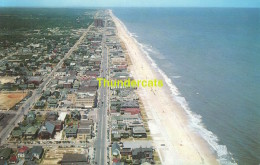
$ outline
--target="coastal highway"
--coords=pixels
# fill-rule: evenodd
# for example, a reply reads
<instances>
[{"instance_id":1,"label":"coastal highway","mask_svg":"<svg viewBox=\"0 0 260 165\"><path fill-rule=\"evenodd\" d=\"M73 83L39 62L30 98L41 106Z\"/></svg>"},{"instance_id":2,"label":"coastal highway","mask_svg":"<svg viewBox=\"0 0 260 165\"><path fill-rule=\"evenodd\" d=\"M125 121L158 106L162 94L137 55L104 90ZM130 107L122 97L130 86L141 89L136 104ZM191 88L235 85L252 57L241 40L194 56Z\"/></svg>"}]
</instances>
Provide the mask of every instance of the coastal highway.
<instances>
[{"instance_id":1,"label":"coastal highway","mask_svg":"<svg viewBox=\"0 0 260 165\"><path fill-rule=\"evenodd\" d=\"M108 88L100 87L100 94L98 118L98 127L97 131L98 131L96 140L95 145L96 150L95 155L95 164L102 165L108 164L107 163L107 119L108 99ZM103 53L102 60L102 65L101 67L102 69L100 77L108 79L107 75L108 71L108 52L106 47L105 46L106 37L104 33L103 35L102 48L102 55ZM105 26L106 28L106 24L105 22Z\"/></svg>"},{"instance_id":2,"label":"coastal highway","mask_svg":"<svg viewBox=\"0 0 260 165\"><path fill-rule=\"evenodd\" d=\"M55 67L52 71L43 81L39 87L39 88L34 90L30 98L25 101L23 105L21 105L19 109L18 109L15 117L11 119L11 121L6 126L0 133L0 144L4 143L8 136L15 126L16 125L21 121L23 120L23 116L28 113L29 110L32 105L40 98L41 94L42 91L45 90L48 84L53 77L55 72L61 67L65 59L66 59L78 48L79 44L83 41L87 34L89 30L93 25L92 23L86 30L87 31L84 31L82 35L79 39L74 45L66 54Z\"/></svg>"}]
</instances>

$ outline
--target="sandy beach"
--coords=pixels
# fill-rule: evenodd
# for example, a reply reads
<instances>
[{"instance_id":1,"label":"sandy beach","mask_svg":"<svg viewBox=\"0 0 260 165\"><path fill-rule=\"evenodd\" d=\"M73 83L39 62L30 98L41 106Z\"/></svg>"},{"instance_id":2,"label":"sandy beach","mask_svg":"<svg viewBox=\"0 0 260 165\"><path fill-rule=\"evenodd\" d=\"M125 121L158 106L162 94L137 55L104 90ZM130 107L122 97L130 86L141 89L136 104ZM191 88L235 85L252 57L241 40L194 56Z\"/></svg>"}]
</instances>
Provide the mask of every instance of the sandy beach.
<instances>
[{"instance_id":1,"label":"sandy beach","mask_svg":"<svg viewBox=\"0 0 260 165\"><path fill-rule=\"evenodd\" d=\"M188 116L182 107L174 99L171 94L169 86L168 87L164 81L164 86L161 88L139 88L138 91L140 96L143 101L146 112L147 113L149 126L155 147L159 154L162 164L169 165L175 164L194 165L204 164L209 165L219 164L213 152L204 139L203 139L189 127ZM159 79L163 80L162 76L155 67L153 67L151 62L140 48L134 38L129 35L127 30L120 20L113 15L111 10L110 13L116 25L120 39L124 42L127 50L132 62L130 69L132 74L135 79Z\"/></svg>"}]
</instances>

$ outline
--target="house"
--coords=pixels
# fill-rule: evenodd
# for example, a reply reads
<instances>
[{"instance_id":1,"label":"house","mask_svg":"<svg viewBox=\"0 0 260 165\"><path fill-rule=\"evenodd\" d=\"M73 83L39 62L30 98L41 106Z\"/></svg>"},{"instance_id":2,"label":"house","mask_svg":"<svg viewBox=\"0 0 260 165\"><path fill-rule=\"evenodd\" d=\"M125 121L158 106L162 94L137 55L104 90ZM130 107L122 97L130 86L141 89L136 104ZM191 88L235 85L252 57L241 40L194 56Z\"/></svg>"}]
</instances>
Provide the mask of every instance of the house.
<instances>
[{"instance_id":1,"label":"house","mask_svg":"<svg viewBox=\"0 0 260 165\"><path fill-rule=\"evenodd\" d=\"M43 155L44 149L43 150L42 146L33 146L33 147L30 152L31 152L33 157L39 159L41 159L42 155Z\"/></svg>"},{"instance_id":2,"label":"house","mask_svg":"<svg viewBox=\"0 0 260 165\"><path fill-rule=\"evenodd\" d=\"M151 148L143 148L142 147L138 148L132 149L132 154L133 164L140 164L146 162L153 163L153 149Z\"/></svg>"},{"instance_id":3,"label":"house","mask_svg":"<svg viewBox=\"0 0 260 165\"><path fill-rule=\"evenodd\" d=\"M68 89L72 88L72 83L68 82L65 82L63 85L64 88L70 88Z\"/></svg>"},{"instance_id":4,"label":"house","mask_svg":"<svg viewBox=\"0 0 260 165\"><path fill-rule=\"evenodd\" d=\"M87 139L91 139L91 133L92 133L90 129L78 129L77 136L77 140L82 141L86 141Z\"/></svg>"},{"instance_id":5,"label":"house","mask_svg":"<svg viewBox=\"0 0 260 165\"><path fill-rule=\"evenodd\" d=\"M134 100L130 101L126 101L121 104L121 108L139 108L139 104L138 101Z\"/></svg>"},{"instance_id":6,"label":"house","mask_svg":"<svg viewBox=\"0 0 260 165\"><path fill-rule=\"evenodd\" d=\"M87 77L91 77L95 78L98 77L100 72L98 71L86 71L85 76Z\"/></svg>"},{"instance_id":7,"label":"house","mask_svg":"<svg viewBox=\"0 0 260 165\"><path fill-rule=\"evenodd\" d=\"M120 134L114 133L113 132L112 137L114 141L119 141L121 138Z\"/></svg>"},{"instance_id":8,"label":"house","mask_svg":"<svg viewBox=\"0 0 260 165\"><path fill-rule=\"evenodd\" d=\"M18 163L18 160L16 155L11 155L9 160L9 164L14 164Z\"/></svg>"},{"instance_id":9,"label":"house","mask_svg":"<svg viewBox=\"0 0 260 165\"><path fill-rule=\"evenodd\" d=\"M81 120L80 123L78 130L78 134L77 139L79 140L83 139L84 140L93 138L92 137L92 132L93 120Z\"/></svg>"},{"instance_id":10,"label":"house","mask_svg":"<svg viewBox=\"0 0 260 165\"><path fill-rule=\"evenodd\" d=\"M55 73L55 77L60 76L58 77L62 76L66 76L66 72L67 72L65 68L62 68L58 69Z\"/></svg>"},{"instance_id":11,"label":"house","mask_svg":"<svg viewBox=\"0 0 260 165\"><path fill-rule=\"evenodd\" d=\"M80 85L80 82L79 81L75 81L73 85L73 89L79 89Z\"/></svg>"},{"instance_id":12,"label":"house","mask_svg":"<svg viewBox=\"0 0 260 165\"><path fill-rule=\"evenodd\" d=\"M29 152L29 148L27 146L23 146L20 148L18 148L18 153L17 154L18 158L24 158L27 152L28 153Z\"/></svg>"},{"instance_id":13,"label":"house","mask_svg":"<svg viewBox=\"0 0 260 165\"><path fill-rule=\"evenodd\" d=\"M49 121L56 121L58 118L59 117L58 112L50 111L52 112L48 112L46 115L46 120Z\"/></svg>"},{"instance_id":14,"label":"house","mask_svg":"<svg viewBox=\"0 0 260 165\"><path fill-rule=\"evenodd\" d=\"M63 128L63 122L61 120L57 120L55 121L48 121L51 123L54 125L55 125L55 130L56 132L60 132Z\"/></svg>"},{"instance_id":15,"label":"house","mask_svg":"<svg viewBox=\"0 0 260 165\"><path fill-rule=\"evenodd\" d=\"M62 95L61 94L59 91L55 90L52 94L56 99L60 99L58 98Z\"/></svg>"},{"instance_id":16,"label":"house","mask_svg":"<svg viewBox=\"0 0 260 165\"><path fill-rule=\"evenodd\" d=\"M78 128L74 126L70 126L66 128L65 127L65 131L64 129L66 137L68 138L72 137L77 138L77 136Z\"/></svg>"},{"instance_id":17,"label":"house","mask_svg":"<svg viewBox=\"0 0 260 165\"><path fill-rule=\"evenodd\" d=\"M128 114L126 113L130 114L129 113L132 115L139 114L140 113L140 109L138 108L121 108L120 110L121 114Z\"/></svg>"},{"instance_id":18,"label":"house","mask_svg":"<svg viewBox=\"0 0 260 165\"><path fill-rule=\"evenodd\" d=\"M146 130L144 127L133 127L132 132L132 136L134 137L143 138L147 137Z\"/></svg>"},{"instance_id":19,"label":"house","mask_svg":"<svg viewBox=\"0 0 260 165\"><path fill-rule=\"evenodd\" d=\"M26 130L26 132L24 134L25 138L28 139L35 139L37 135L38 129L37 127L31 126Z\"/></svg>"},{"instance_id":20,"label":"house","mask_svg":"<svg viewBox=\"0 0 260 165\"><path fill-rule=\"evenodd\" d=\"M27 84L35 84L33 85L37 86L42 83L43 78L39 76L30 76L29 78L28 76Z\"/></svg>"},{"instance_id":21,"label":"house","mask_svg":"<svg viewBox=\"0 0 260 165\"><path fill-rule=\"evenodd\" d=\"M89 119L90 120L82 120L81 119L79 128L82 129L91 129L92 131L92 127L94 123L93 124L93 120Z\"/></svg>"},{"instance_id":22,"label":"house","mask_svg":"<svg viewBox=\"0 0 260 165\"><path fill-rule=\"evenodd\" d=\"M58 101L53 97L49 97L47 101L48 103L48 107L51 108L56 108L58 104L57 105Z\"/></svg>"},{"instance_id":23,"label":"house","mask_svg":"<svg viewBox=\"0 0 260 165\"><path fill-rule=\"evenodd\" d=\"M62 159L61 161L61 165L73 165L71 164L84 165L89 164L88 160L85 154L71 154L68 153L64 154Z\"/></svg>"},{"instance_id":24,"label":"house","mask_svg":"<svg viewBox=\"0 0 260 165\"><path fill-rule=\"evenodd\" d=\"M44 108L45 104L45 101L41 100L42 101L37 101L35 104L35 108Z\"/></svg>"},{"instance_id":25,"label":"house","mask_svg":"<svg viewBox=\"0 0 260 165\"><path fill-rule=\"evenodd\" d=\"M119 156L120 154L120 147L118 143L116 142L115 141L112 145L112 155L115 156Z\"/></svg>"},{"instance_id":26,"label":"house","mask_svg":"<svg viewBox=\"0 0 260 165\"><path fill-rule=\"evenodd\" d=\"M74 120L80 120L81 119L81 115L79 111L77 110L75 110L71 112L71 118Z\"/></svg>"},{"instance_id":27,"label":"house","mask_svg":"<svg viewBox=\"0 0 260 165\"><path fill-rule=\"evenodd\" d=\"M40 139L48 139L53 138L55 130L55 125L48 121L44 124L46 125L41 126L40 130L38 135Z\"/></svg>"},{"instance_id":28,"label":"house","mask_svg":"<svg viewBox=\"0 0 260 165\"><path fill-rule=\"evenodd\" d=\"M120 162L121 164L120 159L121 158L114 158L112 159L113 165L121 165Z\"/></svg>"},{"instance_id":29,"label":"house","mask_svg":"<svg viewBox=\"0 0 260 165\"><path fill-rule=\"evenodd\" d=\"M120 155L123 156L127 156L127 157L132 155L132 150L129 148L122 148L120 151Z\"/></svg>"},{"instance_id":30,"label":"house","mask_svg":"<svg viewBox=\"0 0 260 165\"><path fill-rule=\"evenodd\" d=\"M34 89L35 88L35 84L31 83L29 84L28 85L29 90L30 89Z\"/></svg>"},{"instance_id":31,"label":"house","mask_svg":"<svg viewBox=\"0 0 260 165\"><path fill-rule=\"evenodd\" d=\"M25 154L25 158L24 158L26 161L26 165L27 163L27 161L33 161L34 158L31 152L29 150L29 152ZM34 163L35 163L35 162L34 161Z\"/></svg>"},{"instance_id":32,"label":"house","mask_svg":"<svg viewBox=\"0 0 260 165\"><path fill-rule=\"evenodd\" d=\"M27 89L28 85L26 84L19 84L19 89L23 90Z\"/></svg>"},{"instance_id":33,"label":"house","mask_svg":"<svg viewBox=\"0 0 260 165\"><path fill-rule=\"evenodd\" d=\"M51 91L49 90L45 90L42 95L42 96L47 97L51 96Z\"/></svg>"},{"instance_id":34,"label":"house","mask_svg":"<svg viewBox=\"0 0 260 165\"><path fill-rule=\"evenodd\" d=\"M113 65L123 65L127 64L126 59L127 58L114 57L116 58L111 58L111 61Z\"/></svg>"},{"instance_id":35,"label":"house","mask_svg":"<svg viewBox=\"0 0 260 165\"><path fill-rule=\"evenodd\" d=\"M18 127L17 127L13 129L11 133L11 136L14 138L22 138L23 134L22 130Z\"/></svg>"},{"instance_id":36,"label":"house","mask_svg":"<svg viewBox=\"0 0 260 165\"><path fill-rule=\"evenodd\" d=\"M1 160L5 160L9 159L12 152L12 149L8 148L3 148L1 149L0 150L0 158Z\"/></svg>"},{"instance_id":37,"label":"house","mask_svg":"<svg viewBox=\"0 0 260 165\"><path fill-rule=\"evenodd\" d=\"M119 130L120 138L129 138L131 134L129 130Z\"/></svg>"},{"instance_id":38,"label":"house","mask_svg":"<svg viewBox=\"0 0 260 165\"><path fill-rule=\"evenodd\" d=\"M27 120L27 123L31 124L35 121L36 117L36 116L35 112L31 111L27 114L26 122Z\"/></svg>"}]
</instances>

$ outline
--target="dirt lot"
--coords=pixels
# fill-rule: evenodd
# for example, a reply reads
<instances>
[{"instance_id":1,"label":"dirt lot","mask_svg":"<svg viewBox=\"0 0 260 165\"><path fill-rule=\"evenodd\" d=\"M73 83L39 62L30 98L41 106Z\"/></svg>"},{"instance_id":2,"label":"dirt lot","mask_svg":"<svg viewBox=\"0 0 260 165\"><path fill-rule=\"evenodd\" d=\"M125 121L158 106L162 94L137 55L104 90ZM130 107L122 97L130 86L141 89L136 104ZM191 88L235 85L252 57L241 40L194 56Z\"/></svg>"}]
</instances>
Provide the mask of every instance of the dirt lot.
<instances>
[{"instance_id":1,"label":"dirt lot","mask_svg":"<svg viewBox=\"0 0 260 165\"><path fill-rule=\"evenodd\" d=\"M80 148L59 148L57 149L51 149L48 151L46 151L43 161L42 160L41 165L54 165L58 164L58 162L62 160L63 156L63 154L68 153L75 153L82 154L84 153L84 149Z\"/></svg>"},{"instance_id":2,"label":"dirt lot","mask_svg":"<svg viewBox=\"0 0 260 165\"><path fill-rule=\"evenodd\" d=\"M0 93L0 110L8 110L13 107L16 103L20 102L27 94L28 93L17 92L14 92L10 93Z\"/></svg>"}]
</instances>

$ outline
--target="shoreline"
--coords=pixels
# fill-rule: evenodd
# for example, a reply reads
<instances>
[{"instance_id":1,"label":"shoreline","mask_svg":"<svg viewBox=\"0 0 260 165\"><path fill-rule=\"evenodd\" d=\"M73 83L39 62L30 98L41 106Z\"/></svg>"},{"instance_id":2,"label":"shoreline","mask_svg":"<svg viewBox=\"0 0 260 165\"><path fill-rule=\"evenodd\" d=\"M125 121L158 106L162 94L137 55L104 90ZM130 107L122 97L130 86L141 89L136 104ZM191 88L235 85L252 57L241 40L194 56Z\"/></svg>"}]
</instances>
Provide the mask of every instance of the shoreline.
<instances>
[{"instance_id":1,"label":"shoreline","mask_svg":"<svg viewBox=\"0 0 260 165\"><path fill-rule=\"evenodd\" d=\"M145 110L148 117L148 124L153 140L154 145L159 154L162 164L219 164L215 154L210 148L209 144L189 127L189 118L186 112L177 101L173 99L169 85L165 85L161 88L142 88L138 89L138 92L143 101ZM128 33L125 27L118 18L114 16L110 9L110 14L117 28L118 37L123 41L125 45L132 63L130 70L135 79L165 79L151 64L150 59L145 55L132 37Z\"/></svg>"}]
</instances>

